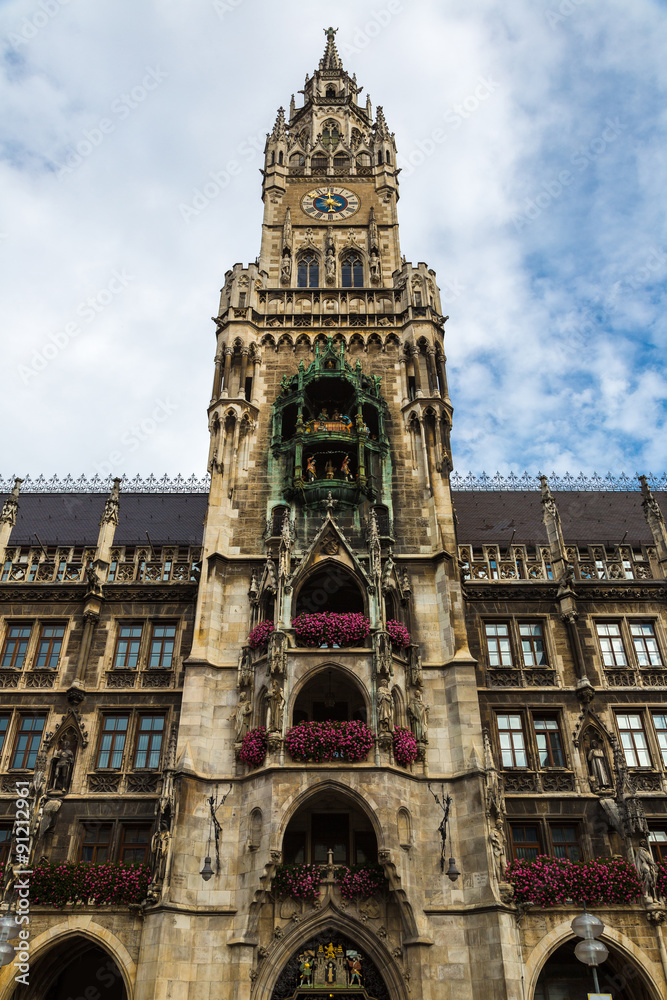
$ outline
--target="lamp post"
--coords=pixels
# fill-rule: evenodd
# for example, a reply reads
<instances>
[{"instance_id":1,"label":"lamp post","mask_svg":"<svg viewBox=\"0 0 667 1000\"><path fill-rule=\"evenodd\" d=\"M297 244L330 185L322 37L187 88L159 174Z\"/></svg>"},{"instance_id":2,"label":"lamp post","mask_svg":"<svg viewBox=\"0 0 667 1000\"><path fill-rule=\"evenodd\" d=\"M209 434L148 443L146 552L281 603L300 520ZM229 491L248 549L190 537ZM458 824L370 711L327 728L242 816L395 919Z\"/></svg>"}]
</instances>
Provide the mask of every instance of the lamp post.
<instances>
[{"instance_id":1,"label":"lamp post","mask_svg":"<svg viewBox=\"0 0 667 1000\"><path fill-rule=\"evenodd\" d=\"M587 912L584 903L584 912L573 919L571 926L573 932L579 937L584 938L575 946L575 955L579 961L591 967L596 991L600 992L596 967L608 958L609 952L605 945L596 939L603 933L604 923L596 916Z\"/></svg>"},{"instance_id":2,"label":"lamp post","mask_svg":"<svg viewBox=\"0 0 667 1000\"><path fill-rule=\"evenodd\" d=\"M15 948L8 944L9 940L15 938L18 934L19 926L13 913L7 912L0 920L0 967L7 965L15 958L16 953Z\"/></svg>"}]
</instances>

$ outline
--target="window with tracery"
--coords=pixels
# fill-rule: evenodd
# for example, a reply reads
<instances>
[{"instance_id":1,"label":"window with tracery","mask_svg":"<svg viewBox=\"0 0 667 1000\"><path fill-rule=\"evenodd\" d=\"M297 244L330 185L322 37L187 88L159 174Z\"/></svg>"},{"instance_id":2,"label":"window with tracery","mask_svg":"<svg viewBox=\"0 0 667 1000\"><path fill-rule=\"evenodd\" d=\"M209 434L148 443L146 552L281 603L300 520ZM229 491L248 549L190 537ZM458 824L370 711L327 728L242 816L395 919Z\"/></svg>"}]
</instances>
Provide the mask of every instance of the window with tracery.
<instances>
[{"instance_id":1,"label":"window with tracery","mask_svg":"<svg viewBox=\"0 0 667 1000\"><path fill-rule=\"evenodd\" d=\"M343 258L341 266L341 281L342 287L363 287L363 263L360 256L354 253L350 253Z\"/></svg>"},{"instance_id":2,"label":"window with tracery","mask_svg":"<svg viewBox=\"0 0 667 1000\"><path fill-rule=\"evenodd\" d=\"M298 261L297 286L303 288L312 287L310 288L319 287L319 261L317 255L313 253L306 253L301 256Z\"/></svg>"},{"instance_id":3,"label":"window with tracery","mask_svg":"<svg viewBox=\"0 0 667 1000\"><path fill-rule=\"evenodd\" d=\"M325 146L335 147L340 140L340 132L337 123L334 121L328 121L323 124L321 143Z\"/></svg>"}]
</instances>

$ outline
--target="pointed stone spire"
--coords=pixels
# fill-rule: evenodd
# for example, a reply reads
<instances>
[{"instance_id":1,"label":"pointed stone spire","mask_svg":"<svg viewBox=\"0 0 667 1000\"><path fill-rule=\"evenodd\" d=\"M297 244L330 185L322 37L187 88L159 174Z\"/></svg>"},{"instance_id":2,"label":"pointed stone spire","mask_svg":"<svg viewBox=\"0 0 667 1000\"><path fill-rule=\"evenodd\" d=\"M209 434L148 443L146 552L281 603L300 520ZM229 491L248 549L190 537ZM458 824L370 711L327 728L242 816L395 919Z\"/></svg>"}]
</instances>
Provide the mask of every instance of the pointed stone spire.
<instances>
[{"instance_id":1,"label":"pointed stone spire","mask_svg":"<svg viewBox=\"0 0 667 1000\"><path fill-rule=\"evenodd\" d=\"M100 523L96 554L93 566L102 583L106 578L106 574L110 561L110 556L116 529L119 522L119 498L121 478L116 477L113 481L113 487L105 503Z\"/></svg>"},{"instance_id":2,"label":"pointed stone spire","mask_svg":"<svg viewBox=\"0 0 667 1000\"><path fill-rule=\"evenodd\" d=\"M367 95L366 104L366 114L369 121L372 121L372 104L370 95Z\"/></svg>"},{"instance_id":3,"label":"pointed stone spire","mask_svg":"<svg viewBox=\"0 0 667 1000\"><path fill-rule=\"evenodd\" d=\"M646 519L651 531L663 571L667 571L667 530L663 514L658 503L648 485L646 476L640 475L639 479L643 496L642 505Z\"/></svg>"},{"instance_id":4,"label":"pointed stone spire","mask_svg":"<svg viewBox=\"0 0 667 1000\"><path fill-rule=\"evenodd\" d=\"M330 27L324 30L327 40L324 55L319 64L320 71L331 70L342 70L342 62L336 48L335 41L335 35L338 30Z\"/></svg>"},{"instance_id":5,"label":"pointed stone spire","mask_svg":"<svg viewBox=\"0 0 667 1000\"><path fill-rule=\"evenodd\" d=\"M0 524L7 524L11 527L15 526L18 506L18 500L20 492L20 487L23 481L21 478L15 478L13 487L11 492L6 499L3 505L2 511L0 514Z\"/></svg>"},{"instance_id":6,"label":"pointed stone spire","mask_svg":"<svg viewBox=\"0 0 667 1000\"><path fill-rule=\"evenodd\" d=\"M276 120L271 135L271 139L276 140L281 140L286 141L287 135L286 131L285 110L281 106L278 110Z\"/></svg>"},{"instance_id":7,"label":"pointed stone spire","mask_svg":"<svg viewBox=\"0 0 667 1000\"><path fill-rule=\"evenodd\" d=\"M295 95L292 93L290 101L290 121L294 116L296 112Z\"/></svg>"},{"instance_id":8,"label":"pointed stone spire","mask_svg":"<svg viewBox=\"0 0 667 1000\"><path fill-rule=\"evenodd\" d=\"M288 206L286 209L283 227L283 251L288 249L291 253L292 247L292 229L290 208Z\"/></svg>"},{"instance_id":9,"label":"pointed stone spire","mask_svg":"<svg viewBox=\"0 0 667 1000\"><path fill-rule=\"evenodd\" d=\"M540 474L543 511L543 521L547 531L547 535L550 547L553 570L555 580L560 581L563 576L567 564L566 553L559 512L554 498L549 487L547 477Z\"/></svg>"},{"instance_id":10,"label":"pointed stone spire","mask_svg":"<svg viewBox=\"0 0 667 1000\"><path fill-rule=\"evenodd\" d=\"M13 489L4 502L0 516L0 562L3 562L6 548L10 538L11 532L16 523L17 511L19 506L18 501L20 489L23 480L19 478L15 478Z\"/></svg>"},{"instance_id":11,"label":"pointed stone spire","mask_svg":"<svg viewBox=\"0 0 667 1000\"><path fill-rule=\"evenodd\" d=\"M384 115L382 106L377 106L376 121L374 127L377 138L386 139L390 139L391 137Z\"/></svg>"}]
</instances>

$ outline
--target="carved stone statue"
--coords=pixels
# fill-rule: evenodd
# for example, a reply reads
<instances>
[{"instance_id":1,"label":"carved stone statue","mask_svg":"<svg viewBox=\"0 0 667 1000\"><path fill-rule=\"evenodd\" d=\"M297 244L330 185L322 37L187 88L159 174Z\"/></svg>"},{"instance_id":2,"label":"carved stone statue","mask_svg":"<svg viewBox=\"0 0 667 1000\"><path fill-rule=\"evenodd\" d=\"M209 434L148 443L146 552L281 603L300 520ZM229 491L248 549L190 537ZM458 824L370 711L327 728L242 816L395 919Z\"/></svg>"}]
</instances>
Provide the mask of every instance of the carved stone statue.
<instances>
[{"instance_id":1,"label":"carved stone statue","mask_svg":"<svg viewBox=\"0 0 667 1000\"><path fill-rule=\"evenodd\" d=\"M496 870L499 881L506 881L507 861L506 847L502 820L498 819L494 828L491 832L489 837L492 848Z\"/></svg>"},{"instance_id":2,"label":"carved stone statue","mask_svg":"<svg viewBox=\"0 0 667 1000\"><path fill-rule=\"evenodd\" d=\"M429 708L423 701L421 691L416 689L408 706L408 713L410 720L410 725L413 733L418 742L428 742L428 730L427 719Z\"/></svg>"},{"instance_id":3,"label":"carved stone statue","mask_svg":"<svg viewBox=\"0 0 667 1000\"><path fill-rule=\"evenodd\" d=\"M327 283L331 283L335 280L336 264L333 249L331 248L327 253L325 257L325 275Z\"/></svg>"},{"instance_id":4,"label":"carved stone statue","mask_svg":"<svg viewBox=\"0 0 667 1000\"><path fill-rule=\"evenodd\" d=\"M251 656L251 651L249 647L245 646L240 651L238 659L238 670L237 681L239 689L251 686L253 678L253 668Z\"/></svg>"},{"instance_id":5,"label":"carved stone statue","mask_svg":"<svg viewBox=\"0 0 667 1000\"><path fill-rule=\"evenodd\" d=\"M380 279L380 260L377 252L373 250L370 256L369 266L370 270L370 275L372 283L377 283Z\"/></svg>"},{"instance_id":6,"label":"carved stone statue","mask_svg":"<svg viewBox=\"0 0 667 1000\"><path fill-rule=\"evenodd\" d=\"M642 840L635 854L635 864L639 878L641 882L645 896L656 899L656 887L658 870L658 866L654 860L646 840Z\"/></svg>"},{"instance_id":7,"label":"carved stone statue","mask_svg":"<svg viewBox=\"0 0 667 1000\"><path fill-rule=\"evenodd\" d=\"M587 756L587 760L591 777L595 780L596 787L600 789L613 787L605 754L597 739L592 739L590 743L590 749Z\"/></svg>"},{"instance_id":8,"label":"carved stone statue","mask_svg":"<svg viewBox=\"0 0 667 1000\"><path fill-rule=\"evenodd\" d=\"M152 861L152 882L162 882L164 879L169 848L171 837L166 821L162 820L158 829L153 836L151 843Z\"/></svg>"},{"instance_id":9,"label":"carved stone statue","mask_svg":"<svg viewBox=\"0 0 667 1000\"><path fill-rule=\"evenodd\" d=\"M270 732L282 732L285 702L281 685L278 680L274 679L270 689L265 696L267 703L267 730Z\"/></svg>"},{"instance_id":10,"label":"carved stone statue","mask_svg":"<svg viewBox=\"0 0 667 1000\"><path fill-rule=\"evenodd\" d=\"M238 703L235 714L235 719L236 741L241 742L249 730L250 726L252 711L252 705L249 700L248 693L246 690L241 690Z\"/></svg>"},{"instance_id":11,"label":"carved stone statue","mask_svg":"<svg viewBox=\"0 0 667 1000\"><path fill-rule=\"evenodd\" d=\"M382 732L392 732L394 728L394 704L392 696L387 685L387 681L382 679L377 691L378 728Z\"/></svg>"},{"instance_id":12,"label":"carved stone statue","mask_svg":"<svg viewBox=\"0 0 667 1000\"><path fill-rule=\"evenodd\" d=\"M292 263L290 255L286 254L282 257L280 279L282 284L289 284L291 276Z\"/></svg>"},{"instance_id":13,"label":"carved stone statue","mask_svg":"<svg viewBox=\"0 0 667 1000\"><path fill-rule=\"evenodd\" d=\"M53 791L61 791L66 793L69 789L74 763L74 755L71 749L68 741L62 741L53 757L52 784Z\"/></svg>"},{"instance_id":14,"label":"carved stone statue","mask_svg":"<svg viewBox=\"0 0 667 1000\"><path fill-rule=\"evenodd\" d=\"M62 805L62 798L56 798L50 799L48 797L44 804L43 810L41 812L41 819L36 839L38 843L53 826L57 815Z\"/></svg>"}]
</instances>

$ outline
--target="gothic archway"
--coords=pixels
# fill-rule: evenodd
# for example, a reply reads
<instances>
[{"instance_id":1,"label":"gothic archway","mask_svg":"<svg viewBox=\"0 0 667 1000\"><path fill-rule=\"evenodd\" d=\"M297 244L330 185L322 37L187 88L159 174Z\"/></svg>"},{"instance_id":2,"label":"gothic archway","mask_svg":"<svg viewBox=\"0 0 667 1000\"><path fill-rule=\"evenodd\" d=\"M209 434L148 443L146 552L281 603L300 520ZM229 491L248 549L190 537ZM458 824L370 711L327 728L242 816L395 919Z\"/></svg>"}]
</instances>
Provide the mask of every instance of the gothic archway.
<instances>
[{"instance_id":1,"label":"gothic archway","mask_svg":"<svg viewBox=\"0 0 667 1000\"><path fill-rule=\"evenodd\" d=\"M595 990L591 970L577 959L573 952L578 940L573 938L564 943L552 954L541 969L532 1000L558 1000L570 996L585 996ZM643 972L610 944L605 937L605 943L609 950L609 959L597 969L601 993L609 993L617 1000L656 1000L657 995L650 987Z\"/></svg>"},{"instance_id":2,"label":"gothic archway","mask_svg":"<svg viewBox=\"0 0 667 1000\"><path fill-rule=\"evenodd\" d=\"M325 929L299 947L283 967L271 994L271 1000L285 1000L313 995L308 986L316 988L330 987L334 989L337 1000L346 1000L353 997L361 1000L391 1000L391 995L381 974L370 956L366 954L358 942L332 929ZM350 988L349 995L344 987Z\"/></svg>"},{"instance_id":3,"label":"gothic archway","mask_svg":"<svg viewBox=\"0 0 667 1000\"><path fill-rule=\"evenodd\" d=\"M19 985L11 995L11 1000L68 1000L72 997L104 995L104 1000L129 1000L129 996L121 969L108 950L86 936L69 934L60 938L47 950L41 953L31 964L28 987Z\"/></svg>"},{"instance_id":4,"label":"gothic archway","mask_svg":"<svg viewBox=\"0 0 667 1000\"><path fill-rule=\"evenodd\" d=\"M293 726L302 721L345 721L358 720L366 722L369 715L370 703L367 695L352 672L336 664L329 663L310 671L294 695L291 711Z\"/></svg>"}]
</instances>

